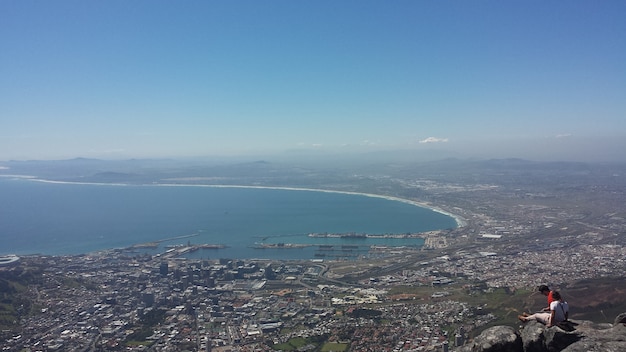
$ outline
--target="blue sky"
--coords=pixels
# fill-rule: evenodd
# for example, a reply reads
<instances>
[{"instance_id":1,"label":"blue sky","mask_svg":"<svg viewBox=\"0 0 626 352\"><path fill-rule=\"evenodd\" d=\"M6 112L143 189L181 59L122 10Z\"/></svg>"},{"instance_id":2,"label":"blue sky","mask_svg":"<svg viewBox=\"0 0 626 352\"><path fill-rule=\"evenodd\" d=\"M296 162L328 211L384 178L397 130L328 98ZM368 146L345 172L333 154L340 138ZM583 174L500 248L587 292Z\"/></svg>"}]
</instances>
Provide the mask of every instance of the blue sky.
<instances>
[{"instance_id":1,"label":"blue sky","mask_svg":"<svg viewBox=\"0 0 626 352\"><path fill-rule=\"evenodd\" d=\"M487 158L518 157L536 160L626 161L626 1L157 1L48 1L6 0L0 4L0 159L123 158L212 156L266 156L305 151L321 153L356 153L396 150L443 151L457 156Z\"/></svg>"}]
</instances>

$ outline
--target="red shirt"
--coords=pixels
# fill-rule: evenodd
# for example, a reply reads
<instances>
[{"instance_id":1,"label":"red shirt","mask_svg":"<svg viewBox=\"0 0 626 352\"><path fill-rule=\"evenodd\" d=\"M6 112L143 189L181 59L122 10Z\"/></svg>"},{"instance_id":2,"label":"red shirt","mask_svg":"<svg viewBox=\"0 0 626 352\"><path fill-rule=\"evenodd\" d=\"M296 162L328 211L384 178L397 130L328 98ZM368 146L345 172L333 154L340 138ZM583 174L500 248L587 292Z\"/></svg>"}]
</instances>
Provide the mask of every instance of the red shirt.
<instances>
[{"instance_id":1,"label":"red shirt","mask_svg":"<svg viewBox=\"0 0 626 352\"><path fill-rule=\"evenodd\" d=\"M549 291L549 294L547 296L548 305L549 307L550 303L554 301L553 296L553 291Z\"/></svg>"}]
</instances>

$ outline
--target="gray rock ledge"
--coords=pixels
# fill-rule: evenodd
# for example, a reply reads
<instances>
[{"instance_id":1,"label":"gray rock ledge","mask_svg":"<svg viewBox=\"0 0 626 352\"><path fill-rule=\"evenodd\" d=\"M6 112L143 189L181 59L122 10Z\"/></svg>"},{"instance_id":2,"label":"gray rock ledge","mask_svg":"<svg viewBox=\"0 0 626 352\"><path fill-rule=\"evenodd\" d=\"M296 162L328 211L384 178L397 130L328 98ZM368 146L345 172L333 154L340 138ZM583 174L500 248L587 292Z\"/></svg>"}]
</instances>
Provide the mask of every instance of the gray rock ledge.
<instances>
[{"instance_id":1,"label":"gray rock ledge","mask_svg":"<svg viewBox=\"0 0 626 352\"><path fill-rule=\"evenodd\" d=\"M626 351L626 313L622 313L615 318L614 324L598 324L588 321L573 320L576 324L576 330L568 332L556 327L548 328L542 324L534 321L530 321L522 325L518 331L509 326L496 326L489 328L484 331L472 341L457 350L463 352L555 352L559 351L568 352L601 352L621 352Z\"/></svg>"}]
</instances>

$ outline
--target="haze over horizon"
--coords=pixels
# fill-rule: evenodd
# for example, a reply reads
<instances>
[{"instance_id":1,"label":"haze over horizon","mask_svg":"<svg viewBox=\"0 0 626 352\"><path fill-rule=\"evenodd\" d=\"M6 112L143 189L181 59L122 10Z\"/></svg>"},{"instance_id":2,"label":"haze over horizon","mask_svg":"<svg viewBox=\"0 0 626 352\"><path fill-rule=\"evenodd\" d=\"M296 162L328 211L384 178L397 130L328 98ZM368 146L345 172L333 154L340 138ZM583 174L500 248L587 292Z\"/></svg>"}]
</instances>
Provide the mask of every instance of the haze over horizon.
<instances>
[{"instance_id":1,"label":"haze over horizon","mask_svg":"<svg viewBox=\"0 0 626 352\"><path fill-rule=\"evenodd\" d=\"M66 1L46 2L26 0L0 2L0 127L0 160L59 159L79 157L108 159L196 157L200 156L261 157L307 154L328 155L354 155L397 151L483 158L516 158L551 161L626 161L626 13L626 1L517 2L337 1L296 2L292 1L112 1L100 2Z\"/></svg>"}]
</instances>

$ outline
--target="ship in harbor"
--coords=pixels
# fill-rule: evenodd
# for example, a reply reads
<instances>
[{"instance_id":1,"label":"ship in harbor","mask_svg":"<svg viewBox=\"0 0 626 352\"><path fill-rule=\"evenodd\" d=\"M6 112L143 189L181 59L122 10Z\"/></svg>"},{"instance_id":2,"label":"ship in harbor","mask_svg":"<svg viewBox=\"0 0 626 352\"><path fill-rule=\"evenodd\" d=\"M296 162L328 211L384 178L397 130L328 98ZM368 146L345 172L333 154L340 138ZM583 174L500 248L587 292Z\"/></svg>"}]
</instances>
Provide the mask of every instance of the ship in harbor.
<instances>
[{"instance_id":1,"label":"ship in harbor","mask_svg":"<svg viewBox=\"0 0 626 352\"><path fill-rule=\"evenodd\" d=\"M277 248L282 249L305 248L313 245L309 244L305 244L283 243L255 243L255 245L251 247L253 248L258 249Z\"/></svg>"},{"instance_id":2,"label":"ship in harbor","mask_svg":"<svg viewBox=\"0 0 626 352\"><path fill-rule=\"evenodd\" d=\"M310 233L307 237L318 238L352 238L356 239L377 238L387 239L392 238L398 239L413 238L420 238L424 236L422 234L414 233L382 234L376 234L354 233Z\"/></svg>"},{"instance_id":3,"label":"ship in harbor","mask_svg":"<svg viewBox=\"0 0 626 352\"><path fill-rule=\"evenodd\" d=\"M367 234L357 233L311 233L307 236L311 237L318 238L367 238Z\"/></svg>"}]
</instances>

